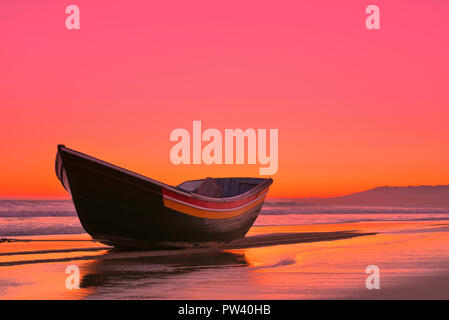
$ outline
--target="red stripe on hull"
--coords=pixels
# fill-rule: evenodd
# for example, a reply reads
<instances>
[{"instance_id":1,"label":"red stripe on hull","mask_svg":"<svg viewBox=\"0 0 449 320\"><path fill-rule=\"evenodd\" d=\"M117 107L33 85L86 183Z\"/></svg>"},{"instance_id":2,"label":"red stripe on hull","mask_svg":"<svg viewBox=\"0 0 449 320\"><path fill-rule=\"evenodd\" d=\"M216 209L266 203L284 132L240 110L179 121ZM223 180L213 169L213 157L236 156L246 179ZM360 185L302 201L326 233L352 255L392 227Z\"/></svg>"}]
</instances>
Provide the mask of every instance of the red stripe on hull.
<instances>
[{"instance_id":1,"label":"red stripe on hull","mask_svg":"<svg viewBox=\"0 0 449 320\"><path fill-rule=\"evenodd\" d=\"M217 209L230 209L241 206L249 202L257 197L257 193L247 198L239 200L227 202L220 202L206 201L198 199L193 198L182 194L173 192L169 190L163 188L162 191L163 195L194 205L206 208Z\"/></svg>"}]
</instances>

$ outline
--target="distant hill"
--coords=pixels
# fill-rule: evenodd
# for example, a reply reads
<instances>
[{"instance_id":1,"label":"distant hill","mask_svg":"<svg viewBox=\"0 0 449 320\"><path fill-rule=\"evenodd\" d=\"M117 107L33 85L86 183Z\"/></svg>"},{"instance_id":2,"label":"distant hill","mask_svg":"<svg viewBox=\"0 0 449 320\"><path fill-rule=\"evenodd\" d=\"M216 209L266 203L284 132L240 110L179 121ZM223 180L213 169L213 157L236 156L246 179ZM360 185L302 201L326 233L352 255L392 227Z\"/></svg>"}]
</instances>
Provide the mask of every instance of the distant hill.
<instances>
[{"instance_id":1,"label":"distant hill","mask_svg":"<svg viewBox=\"0 0 449 320\"><path fill-rule=\"evenodd\" d=\"M310 203L336 205L379 206L419 207L449 207L449 185L439 185L435 186L416 186L398 187L384 186L344 196L327 198L310 198L306 201Z\"/></svg>"}]
</instances>

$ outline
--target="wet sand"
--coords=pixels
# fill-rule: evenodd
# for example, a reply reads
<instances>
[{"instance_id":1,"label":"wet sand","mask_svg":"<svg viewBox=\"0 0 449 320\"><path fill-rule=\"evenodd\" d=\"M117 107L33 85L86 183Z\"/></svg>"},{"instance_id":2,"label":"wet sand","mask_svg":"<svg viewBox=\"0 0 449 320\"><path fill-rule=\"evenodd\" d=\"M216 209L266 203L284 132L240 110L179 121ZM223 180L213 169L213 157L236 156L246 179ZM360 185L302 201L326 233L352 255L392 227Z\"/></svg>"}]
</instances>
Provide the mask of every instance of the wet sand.
<instances>
[{"instance_id":1,"label":"wet sand","mask_svg":"<svg viewBox=\"0 0 449 320\"><path fill-rule=\"evenodd\" d=\"M449 221L380 222L261 227L253 227L245 239L213 248L198 248L179 250L133 251L117 250L92 241L87 234L21 237L15 239L30 239L35 241L0 243L0 299L449 299ZM365 272L367 265L377 265L380 270L380 290L366 290L365 281L368 276ZM77 265L80 271L80 289L66 289L66 267L70 265Z\"/></svg>"}]
</instances>

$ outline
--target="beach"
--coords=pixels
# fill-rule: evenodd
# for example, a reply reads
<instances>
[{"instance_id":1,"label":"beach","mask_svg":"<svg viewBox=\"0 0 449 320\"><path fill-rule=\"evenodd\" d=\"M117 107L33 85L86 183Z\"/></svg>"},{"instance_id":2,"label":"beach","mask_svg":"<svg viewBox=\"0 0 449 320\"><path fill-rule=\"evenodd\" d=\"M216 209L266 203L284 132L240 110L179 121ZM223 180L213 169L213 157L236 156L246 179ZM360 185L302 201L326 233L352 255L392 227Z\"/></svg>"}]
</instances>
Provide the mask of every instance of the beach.
<instances>
[{"instance_id":1,"label":"beach","mask_svg":"<svg viewBox=\"0 0 449 320\"><path fill-rule=\"evenodd\" d=\"M91 241L87 234L61 234L13 237L34 241L4 242L0 244L0 299L449 299L449 219L434 221L368 221L341 223L326 223L303 225L286 225L254 226L243 240L217 247L174 250L139 251L119 250ZM365 269L372 264L379 268L380 288L368 290L365 283L368 276ZM78 266L80 274L80 289L68 289L66 268L72 265Z\"/></svg>"},{"instance_id":2,"label":"beach","mask_svg":"<svg viewBox=\"0 0 449 320\"><path fill-rule=\"evenodd\" d=\"M0 0L0 44L0 300L157 300L158 305L169 299L186 308L176 315L197 320L201 314L188 313L185 300L205 300L310 300L449 299L449 40L449 0L425 1L132 1L31 1ZM274 318L281 307L271 313L234 313L238 316ZM145 315L170 317L171 313L154 311L145 301ZM304 317L303 309L295 305L291 316ZM364 316L343 305L345 318L349 313ZM324 311L313 304L313 315Z\"/></svg>"}]
</instances>

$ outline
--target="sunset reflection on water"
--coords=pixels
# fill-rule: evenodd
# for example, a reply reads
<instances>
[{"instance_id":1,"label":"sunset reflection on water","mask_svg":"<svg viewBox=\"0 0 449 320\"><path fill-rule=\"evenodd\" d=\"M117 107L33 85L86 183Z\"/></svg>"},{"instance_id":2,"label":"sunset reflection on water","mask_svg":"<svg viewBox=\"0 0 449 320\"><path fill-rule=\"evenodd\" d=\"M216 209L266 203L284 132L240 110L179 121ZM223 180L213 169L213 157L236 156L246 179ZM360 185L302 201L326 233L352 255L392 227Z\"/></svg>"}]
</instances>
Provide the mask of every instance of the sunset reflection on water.
<instances>
[{"instance_id":1,"label":"sunset reflection on water","mask_svg":"<svg viewBox=\"0 0 449 320\"><path fill-rule=\"evenodd\" d=\"M253 227L247 236L278 233L337 232L351 230L380 233L338 240L277 245L190 254L172 254L138 258L135 251L129 258L118 258L122 251L104 249L98 251L53 253L33 255L33 259L64 259L43 263L35 263L11 266L0 266L0 299L212 299L250 299L379 298L404 286L412 286L427 277L446 276L449 247L448 221L437 222L396 222L274 227ZM365 283L367 276L365 270L368 265L378 265L381 273L381 290L366 290ZM66 277L65 268L72 263L80 268L80 290L68 290L65 286ZM18 256L0 256L0 262L31 258ZM78 242L77 246L86 247L103 246L89 242ZM54 244L32 244L41 248L55 248ZM418 289L426 296L429 288L419 285ZM447 298L447 292L433 292ZM68 242L60 246L74 246ZM72 257L86 260L68 260ZM407 290L402 290L403 296L407 296Z\"/></svg>"}]
</instances>

